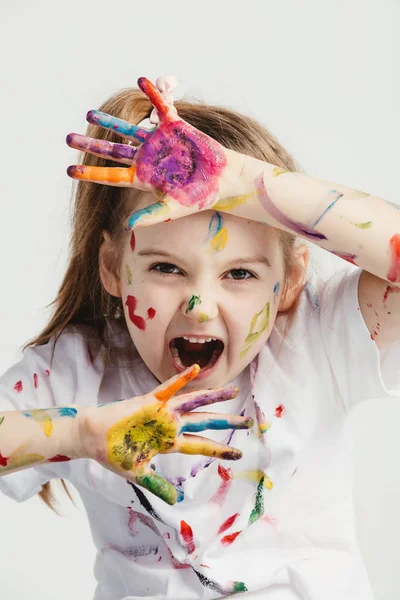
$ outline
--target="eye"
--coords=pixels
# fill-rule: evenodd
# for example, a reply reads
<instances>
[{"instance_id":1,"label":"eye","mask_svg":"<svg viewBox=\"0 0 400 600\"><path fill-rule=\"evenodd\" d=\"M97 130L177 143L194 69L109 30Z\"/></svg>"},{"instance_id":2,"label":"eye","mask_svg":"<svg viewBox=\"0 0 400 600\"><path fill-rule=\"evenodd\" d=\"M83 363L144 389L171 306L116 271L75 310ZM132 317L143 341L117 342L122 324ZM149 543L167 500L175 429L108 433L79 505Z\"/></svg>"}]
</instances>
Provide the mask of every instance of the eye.
<instances>
[{"instance_id":1,"label":"eye","mask_svg":"<svg viewBox=\"0 0 400 600\"><path fill-rule=\"evenodd\" d=\"M252 278L255 278L255 275L251 272L246 269L236 268L238 269L233 269L227 273L227 278L237 280L244 280Z\"/></svg>"},{"instance_id":2,"label":"eye","mask_svg":"<svg viewBox=\"0 0 400 600\"><path fill-rule=\"evenodd\" d=\"M177 275L182 274L182 271L175 265L171 263L158 263L150 267L150 271L155 271L157 272L161 275Z\"/></svg>"}]
</instances>

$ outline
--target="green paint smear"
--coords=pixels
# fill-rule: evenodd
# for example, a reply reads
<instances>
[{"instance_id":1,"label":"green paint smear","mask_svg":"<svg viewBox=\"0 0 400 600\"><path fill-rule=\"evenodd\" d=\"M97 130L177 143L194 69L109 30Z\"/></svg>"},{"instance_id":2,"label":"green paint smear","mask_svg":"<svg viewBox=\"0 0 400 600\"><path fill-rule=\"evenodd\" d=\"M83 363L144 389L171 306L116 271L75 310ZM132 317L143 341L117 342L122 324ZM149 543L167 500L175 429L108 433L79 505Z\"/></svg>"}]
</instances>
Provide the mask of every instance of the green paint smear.
<instances>
[{"instance_id":1,"label":"green paint smear","mask_svg":"<svg viewBox=\"0 0 400 600\"><path fill-rule=\"evenodd\" d=\"M373 224L372 221L368 221L370 222L360 223L352 223L359 228L363 229L367 229L371 227L372 227Z\"/></svg>"},{"instance_id":2,"label":"green paint smear","mask_svg":"<svg viewBox=\"0 0 400 600\"><path fill-rule=\"evenodd\" d=\"M248 589L245 584L246 583L240 582L232 582L234 583L233 588L234 593L239 592L244 592L248 591Z\"/></svg>"},{"instance_id":3,"label":"green paint smear","mask_svg":"<svg viewBox=\"0 0 400 600\"><path fill-rule=\"evenodd\" d=\"M151 473L146 474L136 477L137 484L143 487L160 498L166 502L170 505L174 505L177 500L177 492L174 486L170 483L155 473L151 472Z\"/></svg>"},{"instance_id":4,"label":"green paint smear","mask_svg":"<svg viewBox=\"0 0 400 600\"><path fill-rule=\"evenodd\" d=\"M263 490L265 474L261 479L257 487L257 491L256 495L255 506L250 515L248 524L250 525L259 520L264 513Z\"/></svg>"},{"instance_id":5,"label":"green paint smear","mask_svg":"<svg viewBox=\"0 0 400 600\"><path fill-rule=\"evenodd\" d=\"M0 420L0 426L3 422L5 417L3 416Z\"/></svg>"},{"instance_id":6,"label":"green paint smear","mask_svg":"<svg viewBox=\"0 0 400 600\"><path fill-rule=\"evenodd\" d=\"M263 333L267 329L269 324L270 310L270 302L267 302L263 309L258 313L256 313L252 319L250 326L249 332L246 337L245 342L245 346L244 350L240 354L240 358L244 357L250 349L252 345ZM257 327L258 331L254 331Z\"/></svg>"},{"instance_id":7,"label":"green paint smear","mask_svg":"<svg viewBox=\"0 0 400 600\"><path fill-rule=\"evenodd\" d=\"M188 303L188 306L186 310L186 314L194 309L195 306L201 304L201 301L200 296L197 296L193 295L190 299Z\"/></svg>"}]
</instances>

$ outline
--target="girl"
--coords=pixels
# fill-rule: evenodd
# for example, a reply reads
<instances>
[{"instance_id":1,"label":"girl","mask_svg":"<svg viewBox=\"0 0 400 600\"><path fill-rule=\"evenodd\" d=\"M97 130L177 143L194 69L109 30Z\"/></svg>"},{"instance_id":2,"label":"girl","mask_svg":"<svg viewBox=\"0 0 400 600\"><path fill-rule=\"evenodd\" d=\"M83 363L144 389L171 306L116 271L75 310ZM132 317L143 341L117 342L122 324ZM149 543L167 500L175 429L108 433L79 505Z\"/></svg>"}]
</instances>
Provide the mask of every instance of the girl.
<instances>
[{"instance_id":1,"label":"girl","mask_svg":"<svg viewBox=\"0 0 400 600\"><path fill-rule=\"evenodd\" d=\"M71 259L50 323L29 345L22 359L1 378L0 449L0 490L21 502L37 492L51 506L50 479L59 478L73 482L86 507L98 553L95 567L97 600L134 600L142 598L211 599L237 594L271 600L371 599L372 595L357 545L353 523L350 460L343 438L347 412L360 400L400 394L399 350L400 346L400 214L395 204L297 173L294 161L263 127L247 117L217 107L178 102L172 106L166 80L158 82L162 93L143 77L137 90L125 90L88 115L88 136L68 135L68 145L86 152L83 165L68 168L78 182ZM360 267L335 273L325 284L312 279L305 283L309 252L301 239L309 240ZM140 125L155 106L160 124L152 131Z\"/></svg>"}]
</instances>

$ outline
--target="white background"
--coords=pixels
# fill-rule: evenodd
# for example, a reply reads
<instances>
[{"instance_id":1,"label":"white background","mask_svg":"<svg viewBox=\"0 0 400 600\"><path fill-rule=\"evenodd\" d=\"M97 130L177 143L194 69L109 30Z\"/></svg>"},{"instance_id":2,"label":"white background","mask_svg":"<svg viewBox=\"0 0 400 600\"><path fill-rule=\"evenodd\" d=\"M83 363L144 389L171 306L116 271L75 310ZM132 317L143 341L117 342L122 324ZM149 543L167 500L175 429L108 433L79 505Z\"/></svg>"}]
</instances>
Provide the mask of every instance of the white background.
<instances>
[{"instance_id":1,"label":"white background","mask_svg":"<svg viewBox=\"0 0 400 600\"><path fill-rule=\"evenodd\" d=\"M64 171L77 155L64 144L67 132L85 132L85 113L122 87L135 86L138 76L178 75L180 84L175 97L186 95L237 109L258 118L278 137L309 174L340 183L398 202L400 118L399 49L400 6L398 0L208 1L107 1L0 0L1 95L1 216L0 220L1 298L0 371L4 371L17 357L18 348L42 328L49 313L46 307L54 298L67 261L71 183ZM36 498L19 505L1 496L0 596L7 600L91 599L95 584L92 574L94 550L84 512L69 508L68 500L61 500L65 518L57 517ZM400 596L399 566L400 536L399 401L374 401L357 408L349 418L349 435L354 439L356 519L360 544L377 600L397 600ZM329 270L342 263L321 250L316 256Z\"/></svg>"}]
</instances>

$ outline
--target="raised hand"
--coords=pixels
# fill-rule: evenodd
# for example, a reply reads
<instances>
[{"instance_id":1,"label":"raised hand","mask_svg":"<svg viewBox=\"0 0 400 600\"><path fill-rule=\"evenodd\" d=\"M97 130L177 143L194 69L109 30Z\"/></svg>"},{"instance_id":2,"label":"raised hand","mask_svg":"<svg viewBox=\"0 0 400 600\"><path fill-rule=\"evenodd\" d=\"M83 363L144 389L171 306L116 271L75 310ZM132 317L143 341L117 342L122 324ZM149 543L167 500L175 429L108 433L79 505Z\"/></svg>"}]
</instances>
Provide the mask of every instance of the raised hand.
<instances>
[{"instance_id":1,"label":"raised hand","mask_svg":"<svg viewBox=\"0 0 400 600\"><path fill-rule=\"evenodd\" d=\"M151 130L140 127L98 111L90 111L87 116L88 122L112 131L134 144L114 143L76 134L68 134L67 143L70 147L127 165L129 167L101 167L81 165L70 166L67 171L69 176L75 179L122 187L130 187L151 192L159 198L158 202L131 215L125 224L125 229L129 230L138 225L148 225L168 219L188 215L203 209L212 209L219 200L238 193L240 176L244 156L227 149L211 138L179 118L173 105L167 104L162 95L150 81L143 77L138 80L138 86L147 96L157 111L160 125Z\"/></svg>"},{"instance_id":2,"label":"raised hand","mask_svg":"<svg viewBox=\"0 0 400 600\"><path fill-rule=\"evenodd\" d=\"M152 458L158 454L177 453L211 456L227 460L237 460L242 456L240 451L228 446L191 433L211 429L247 429L253 426L253 421L250 417L204 412L190 412L196 408L231 399L237 395L237 388L230 387L213 390L197 391L173 397L181 388L198 374L200 370L199 365L193 365L180 374L170 379L150 393L142 396L89 408L83 429L82 437L85 441L86 455L96 460L106 468L145 488L171 505L177 501L177 493L173 485L155 473L150 467Z\"/></svg>"}]
</instances>

